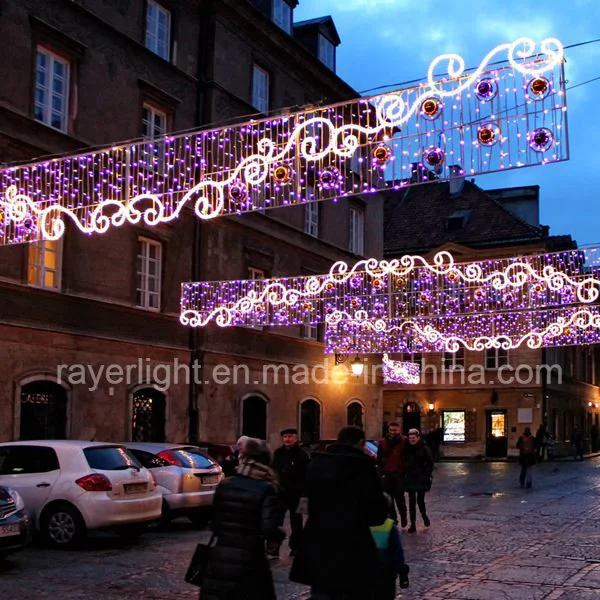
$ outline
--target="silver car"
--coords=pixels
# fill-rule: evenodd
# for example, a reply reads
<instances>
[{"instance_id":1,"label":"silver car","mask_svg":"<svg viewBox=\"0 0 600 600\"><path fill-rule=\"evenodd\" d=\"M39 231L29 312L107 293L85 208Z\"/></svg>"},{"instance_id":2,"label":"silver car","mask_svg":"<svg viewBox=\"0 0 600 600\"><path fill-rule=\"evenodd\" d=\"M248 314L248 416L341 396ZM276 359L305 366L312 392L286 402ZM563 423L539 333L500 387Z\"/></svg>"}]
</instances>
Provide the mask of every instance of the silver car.
<instances>
[{"instance_id":1,"label":"silver car","mask_svg":"<svg viewBox=\"0 0 600 600\"><path fill-rule=\"evenodd\" d=\"M128 442L123 445L136 457L140 464L150 470L163 497L163 519L167 521L179 516L186 516L196 525L204 525L212 505L216 487L224 477L221 467L196 446L159 443Z\"/></svg>"}]
</instances>

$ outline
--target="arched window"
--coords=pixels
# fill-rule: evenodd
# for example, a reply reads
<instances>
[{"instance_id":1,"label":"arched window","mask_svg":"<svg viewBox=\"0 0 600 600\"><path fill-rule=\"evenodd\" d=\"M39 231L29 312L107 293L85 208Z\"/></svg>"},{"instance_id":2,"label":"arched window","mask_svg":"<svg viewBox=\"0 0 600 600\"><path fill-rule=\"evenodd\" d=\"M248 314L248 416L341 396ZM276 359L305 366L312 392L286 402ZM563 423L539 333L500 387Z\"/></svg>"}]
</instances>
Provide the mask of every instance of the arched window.
<instances>
[{"instance_id":1,"label":"arched window","mask_svg":"<svg viewBox=\"0 0 600 600\"><path fill-rule=\"evenodd\" d=\"M38 380L26 384L21 388L20 407L20 430L19 439L23 440L42 439L66 439L67 419L67 390L55 382L44 380Z\"/></svg>"},{"instance_id":2,"label":"arched window","mask_svg":"<svg viewBox=\"0 0 600 600\"><path fill-rule=\"evenodd\" d=\"M267 439L267 400L261 396L256 395L252 395L242 399L242 435L265 440Z\"/></svg>"},{"instance_id":3,"label":"arched window","mask_svg":"<svg viewBox=\"0 0 600 600\"><path fill-rule=\"evenodd\" d=\"M364 408L362 404L358 401L353 401L347 405L347 425L361 428L364 428Z\"/></svg>"},{"instance_id":4,"label":"arched window","mask_svg":"<svg viewBox=\"0 0 600 600\"><path fill-rule=\"evenodd\" d=\"M300 441L304 444L310 444L318 441L321 436L321 406L315 399L307 399L300 403Z\"/></svg>"},{"instance_id":5,"label":"arched window","mask_svg":"<svg viewBox=\"0 0 600 600\"><path fill-rule=\"evenodd\" d=\"M131 440L135 442L165 442L166 401L165 395L156 389L150 387L146 387L137 390L133 393L132 400L132 410L131 423L132 427Z\"/></svg>"}]
</instances>

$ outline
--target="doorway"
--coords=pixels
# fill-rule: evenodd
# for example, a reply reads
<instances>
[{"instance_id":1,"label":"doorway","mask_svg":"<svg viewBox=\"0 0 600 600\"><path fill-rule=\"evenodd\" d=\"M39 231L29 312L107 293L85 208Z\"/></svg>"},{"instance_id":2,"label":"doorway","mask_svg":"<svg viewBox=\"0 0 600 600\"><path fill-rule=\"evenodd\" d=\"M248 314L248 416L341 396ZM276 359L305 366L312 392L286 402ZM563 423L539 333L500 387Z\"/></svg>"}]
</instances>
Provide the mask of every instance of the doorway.
<instances>
[{"instance_id":1,"label":"doorway","mask_svg":"<svg viewBox=\"0 0 600 600\"><path fill-rule=\"evenodd\" d=\"M486 411L486 457L491 458L507 458L508 445L507 428L507 411L495 409Z\"/></svg>"},{"instance_id":2,"label":"doorway","mask_svg":"<svg viewBox=\"0 0 600 600\"><path fill-rule=\"evenodd\" d=\"M402 421L403 425L403 431L404 435L408 435L408 431L413 428L421 431L421 418L420 409L418 404L414 402L409 402L404 405L403 410L403 417Z\"/></svg>"}]
</instances>

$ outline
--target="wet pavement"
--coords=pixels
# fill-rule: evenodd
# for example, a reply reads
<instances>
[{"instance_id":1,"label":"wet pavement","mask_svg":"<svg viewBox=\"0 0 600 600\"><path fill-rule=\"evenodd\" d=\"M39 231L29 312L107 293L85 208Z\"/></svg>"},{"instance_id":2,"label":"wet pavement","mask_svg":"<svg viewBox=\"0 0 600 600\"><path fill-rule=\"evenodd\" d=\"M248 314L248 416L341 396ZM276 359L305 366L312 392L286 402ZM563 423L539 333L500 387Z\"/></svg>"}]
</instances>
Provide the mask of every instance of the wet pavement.
<instances>
[{"instance_id":1,"label":"wet pavement","mask_svg":"<svg viewBox=\"0 0 600 600\"><path fill-rule=\"evenodd\" d=\"M433 488L427 499L432 526L427 530L419 522L417 534L403 534L406 557L411 567L411 586L397 597L424 600L588 600L600 598L600 458L583 461L548 463L535 467L533 489L521 489L518 484L518 466L513 463L442 463L437 465ZM126 599L184 600L198 597L198 590L183 581L183 575L196 542L209 535L195 530L183 520L165 531L151 530L136 544L127 544L110 535L93 536L81 551L63 552L33 547L0 564L0 598L25 600L46 598L115 600ZM307 598L306 588L290 583L287 578L289 559L283 557L274 570L279 600L302 600Z\"/></svg>"}]
</instances>

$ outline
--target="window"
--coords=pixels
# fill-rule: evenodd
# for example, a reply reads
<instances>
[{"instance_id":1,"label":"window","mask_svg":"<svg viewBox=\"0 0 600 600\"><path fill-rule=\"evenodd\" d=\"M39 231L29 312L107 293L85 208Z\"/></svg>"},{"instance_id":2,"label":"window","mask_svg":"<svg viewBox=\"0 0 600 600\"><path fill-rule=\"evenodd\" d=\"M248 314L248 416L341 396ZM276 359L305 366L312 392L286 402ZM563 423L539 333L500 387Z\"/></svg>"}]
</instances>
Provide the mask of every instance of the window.
<instances>
[{"instance_id":1,"label":"window","mask_svg":"<svg viewBox=\"0 0 600 600\"><path fill-rule=\"evenodd\" d=\"M498 369L504 365L508 365L508 352L506 349L496 348L486 349L485 356L485 361L486 369Z\"/></svg>"},{"instance_id":2,"label":"window","mask_svg":"<svg viewBox=\"0 0 600 600\"><path fill-rule=\"evenodd\" d=\"M255 64L253 68L253 78L252 101L252 105L261 112L267 113L269 109L269 91L270 79L269 72Z\"/></svg>"},{"instance_id":3,"label":"window","mask_svg":"<svg viewBox=\"0 0 600 600\"><path fill-rule=\"evenodd\" d=\"M31 244L28 249L28 268L27 281L29 285L50 289L59 290L61 285L62 255L62 239L60 240L46 240L42 242Z\"/></svg>"},{"instance_id":4,"label":"window","mask_svg":"<svg viewBox=\"0 0 600 600\"><path fill-rule=\"evenodd\" d=\"M21 388L20 409L20 431L19 440L46 439L65 439L67 435L67 392L63 387L51 381L39 380L26 384Z\"/></svg>"},{"instance_id":5,"label":"window","mask_svg":"<svg viewBox=\"0 0 600 600\"><path fill-rule=\"evenodd\" d=\"M166 60L170 60L171 22L171 12L159 4L154 0L148 0L147 4L146 27L146 33L145 44L148 49Z\"/></svg>"},{"instance_id":6,"label":"window","mask_svg":"<svg viewBox=\"0 0 600 600\"><path fill-rule=\"evenodd\" d=\"M274 23L289 34L292 32L292 7L284 0L273 0L272 6L273 10L273 14L272 16Z\"/></svg>"},{"instance_id":7,"label":"window","mask_svg":"<svg viewBox=\"0 0 600 600\"><path fill-rule=\"evenodd\" d=\"M166 403L165 395L159 391L151 387L147 387L135 391L132 398L132 407L131 424L132 428L131 437L132 441L137 442L156 442L161 443L165 441Z\"/></svg>"},{"instance_id":8,"label":"window","mask_svg":"<svg viewBox=\"0 0 600 600\"><path fill-rule=\"evenodd\" d=\"M54 449L49 447L35 446L5 446L0 448L0 475L16 475L42 473L48 473L59 469L59 463Z\"/></svg>"},{"instance_id":9,"label":"window","mask_svg":"<svg viewBox=\"0 0 600 600\"><path fill-rule=\"evenodd\" d=\"M447 370L464 369L465 363L465 353L464 348L461 347L457 352L445 352L443 359L443 368Z\"/></svg>"},{"instance_id":10,"label":"window","mask_svg":"<svg viewBox=\"0 0 600 600\"><path fill-rule=\"evenodd\" d=\"M329 68L332 70L335 70L335 47L333 43L327 38L321 34L319 36L319 60Z\"/></svg>"},{"instance_id":11,"label":"window","mask_svg":"<svg viewBox=\"0 0 600 600\"><path fill-rule=\"evenodd\" d=\"M142 136L148 140L155 140L165 135L167 130L167 113L149 104L144 104L142 114ZM164 167L165 157L165 144L161 141L156 144L150 143L144 145L141 155L141 159L147 167L151 168L155 166Z\"/></svg>"},{"instance_id":12,"label":"window","mask_svg":"<svg viewBox=\"0 0 600 600\"><path fill-rule=\"evenodd\" d=\"M321 406L315 399L308 399L301 402L300 409L300 442L303 444L312 444L317 442L321 437Z\"/></svg>"},{"instance_id":13,"label":"window","mask_svg":"<svg viewBox=\"0 0 600 600\"><path fill-rule=\"evenodd\" d=\"M305 205L305 233L314 237L318 237L319 233L319 204L316 202L310 202Z\"/></svg>"},{"instance_id":14,"label":"window","mask_svg":"<svg viewBox=\"0 0 600 600\"><path fill-rule=\"evenodd\" d=\"M161 276L162 254L162 246L160 242L143 238L139 238L138 243L137 270L137 306L145 309L160 310Z\"/></svg>"},{"instance_id":15,"label":"window","mask_svg":"<svg viewBox=\"0 0 600 600\"><path fill-rule=\"evenodd\" d=\"M403 362L408 362L417 364L422 370L423 364L423 357L421 353L404 353L402 357Z\"/></svg>"},{"instance_id":16,"label":"window","mask_svg":"<svg viewBox=\"0 0 600 600\"><path fill-rule=\"evenodd\" d=\"M360 402L356 401L352 401L347 407L347 426L353 426L358 427L362 429L363 427L364 407Z\"/></svg>"},{"instance_id":17,"label":"window","mask_svg":"<svg viewBox=\"0 0 600 600\"><path fill-rule=\"evenodd\" d=\"M250 396L242 400L242 435L257 438L263 440L267 440L267 402L262 396Z\"/></svg>"},{"instance_id":18,"label":"window","mask_svg":"<svg viewBox=\"0 0 600 600\"><path fill-rule=\"evenodd\" d=\"M44 48L38 46L36 62L36 78L34 108L35 119L53 128L66 132L68 127L68 111L69 77L70 66L68 61Z\"/></svg>"},{"instance_id":19,"label":"window","mask_svg":"<svg viewBox=\"0 0 600 600\"><path fill-rule=\"evenodd\" d=\"M135 457L123 447L115 446L94 446L83 449L83 452L90 468L93 469L112 471L119 470L125 470L132 466L139 467L140 465Z\"/></svg>"},{"instance_id":20,"label":"window","mask_svg":"<svg viewBox=\"0 0 600 600\"><path fill-rule=\"evenodd\" d=\"M302 325L302 338L315 341L318 340L318 325L314 325L307 322Z\"/></svg>"},{"instance_id":21,"label":"window","mask_svg":"<svg viewBox=\"0 0 600 600\"><path fill-rule=\"evenodd\" d=\"M466 412L462 410L458 411L443 411L443 442L466 442Z\"/></svg>"},{"instance_id":22,"label":"window","mask_svg":"<svg viewBox=\"0 0 600 600\"><path fill-rule=\"evenodd\" d=\"M165 467L170 465L170 463L164 459L157 455L152 453L136 449L129 448L128 450L130 454L132 454L142 466L148 469L159 468Z\"/></svg>"},{"instance_id":23,"label":"window","mask_svg":"<svg viewBox=\"0 0 600 600\"><path fill-rule=\"evenodd\" d=\"M354 207L350 207L349 218L349 251L360 255L364 254L364 211Z\"/></svg>"}]
</instances>

